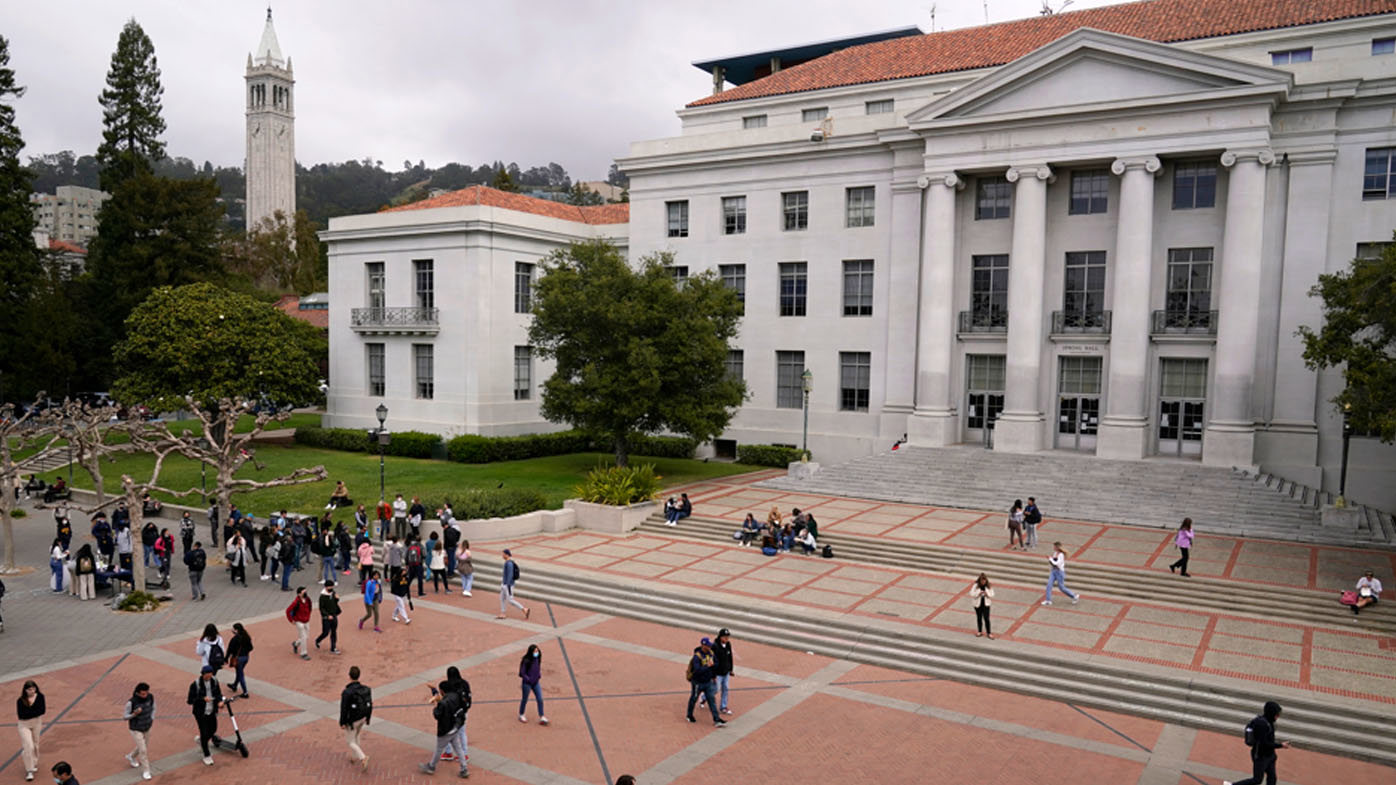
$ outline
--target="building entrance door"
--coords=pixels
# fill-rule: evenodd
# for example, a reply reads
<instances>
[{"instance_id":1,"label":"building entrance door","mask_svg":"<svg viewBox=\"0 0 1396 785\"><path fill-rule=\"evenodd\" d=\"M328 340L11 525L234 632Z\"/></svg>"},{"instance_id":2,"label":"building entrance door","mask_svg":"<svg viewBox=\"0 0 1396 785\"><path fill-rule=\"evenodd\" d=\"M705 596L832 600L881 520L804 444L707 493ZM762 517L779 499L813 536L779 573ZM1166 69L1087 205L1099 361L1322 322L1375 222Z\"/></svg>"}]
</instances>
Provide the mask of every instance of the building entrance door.
<instances>
[{"instance_id":1,"label":"building entrance door","mask_svg":"<svg viewBox=\"0 0 1396 785\"><path fill-rule=\"evenodd\" d=\"M1059 370L1059 399L1055 446L1059 449L1067 449L1094 452L1099 421L1102 359L1097 356L1061 356Z\"/></svg>"},{"instance_id":2,"label":"building entrance door","mask_svg":"<svg viewBox=\"0 0 1396 785\"><path fill-rule=\"evenodd\" d=\"M1158 455L1200 457L1201 453L1206 403L1207 360L1191 358L1162 358L1161 363L1157 450Z\"/></svg>"},{"instance_id":3,"label":"building entrance door","mask_svg":"<svg viewBox=\"0 0 1396 785\"><path fill-rule=\"evenodd\" d=\"M1004 406L1005 368L1005 357L1001 355L969 355L967 359L965 437L966 442L983 444L987 448L992 448L995 423Z\"/></svg>"}]
</instances>

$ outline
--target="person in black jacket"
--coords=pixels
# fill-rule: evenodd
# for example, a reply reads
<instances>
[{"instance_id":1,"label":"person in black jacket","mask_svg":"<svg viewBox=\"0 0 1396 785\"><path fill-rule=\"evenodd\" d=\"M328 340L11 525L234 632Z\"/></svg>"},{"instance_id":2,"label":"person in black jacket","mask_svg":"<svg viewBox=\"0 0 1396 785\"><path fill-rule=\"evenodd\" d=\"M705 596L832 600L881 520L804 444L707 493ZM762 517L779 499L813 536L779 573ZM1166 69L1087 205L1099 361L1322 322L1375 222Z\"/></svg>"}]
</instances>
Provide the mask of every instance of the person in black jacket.
<instances>
[{"instance_id":1,"label":"person in black jacket","mask_svg":"<svg viewBox=\"0 0 1396 785\"><path fill-rule=\"evenodd\" d=\"M196 541L193 548L183 558L185 564L189 570L189 578L193 600L204 600L206 596L203 591L202 580L207 564L207 557L201 542Z\"/></svg>"},{"instance_id":2,"label":"person in black jacket","mask_svg":"<svg viewBox=\"0 0 1396 785\"><path fill-rule=\"evenodd\" d=\"M254 647L253 641L243 625L239 622L232 625L234 633L228 644L226 655L226 662L233 665L235 669L235 676L234 681L228 684L230 690L236 691L241 688L240 698L249 698L245 674L245 670Z\"/></svg>"},{"instance_id":3,"label":"person in black jacket","mask_svg":"<svg viewBox=\"0 0 1396 785\"><path fill-rule=\"evenodd\" d=\"M1224 785L1263 785L1276 785L1277 781L1276 767L1277 759L1277 749L1289 747L1286 743L1277 741L1275 734L1275 724L1282 711L1281 705L1274 701L1268 701L1264 705L1262 714L1252 719L1247 727L1251 741L1252 777L1234 783L1224 782Z\"/></svg>"},{"instance_id":4,"label":"person in black jacket","mask_svg":"<svg viewBox=\"0 0 1396 785\"><path fill-rule=\"evenodd\" d=\"M325 638L329 637L331 645L331 654L343 654L337 647L337 634L338 618L341 614L339 601L334 589L335 583L331 580L325 580L323 589L318 598L318 609L321 617L322 631L314 642L317 649Z\"/></svg>"},{"instance_id":5,"label":"person in black jacket","mask_svg":"<svg viewBox=\"0 0 1396 785\"><path fill-rule=\"evenodd\" d=\"M699 647L695 649L689 664L689 679L691 687L686 716L690 723L696 722L693 712L700 693L704 696L714 721L714 726L720 727L726 724L719 714L715 685L715 662L712 650L712 641L706 637L701 639Z\"/></svg>"},{"instance_id":6,"label":"person in black jacket","mask_svg":"<svg viewBox=\"0 0 1396 785\"><path fill-rule=\"evenodd\" d=\"M199 731L199 739L205 765L212 766L214 761L210 753L210 743L217 745L220 741L217 735L217 720L223 697L220 685L214 677L214 669L210 666L203 666L199 679L191 683L187 697L187 702L191 709Z\"/></svg>"},{"instance_id":7,"label":"person in black jacket","mask_svg":"<svg viewBox=\"0 0 1396 785\"><path fill-rule=\"evenodd\" d=\"M346 685L341 694L339 725L346 732L346 740L353 758L366 771L369 759L359 745L362 728L371 721L372 707L372 690L359 682L361 672L357 666L351 666L348 674L351 681Z\"/></svg>"},{"instance_id":8,"label":"person in black jacket","mask_svg":"<svg viewBox=\"0 0 1396 785\"><path fill-rule=\"evenodd\" d=\"M37 770L40 751L40 737L42 730L43 716L46 711L45 699L36 682L32 680L23 682L21 695L17 700L17 717L23 763L26 771L25 780L32 781Z\"/></svg>"},{"instance_id":9,"label":"person in black jacket","mask_svg":"<svg viewBox=\"0 0 1396 785\"><path fill-rule=\"evenodd\" d=\"M721 714L732 715L728 705L730 679L733 673L733 654L730 639L730 629L723 628L718 631L713 647L714 663L714 676L719 697L719 706Z\"/></svg>"},{"instance_id":10,"label":"person in black jacket","mask_svg":"<svg viewBox=\"0 0 1396 785\"><path fill-rule=\"evenodd\" d=\"M461 741L466 720L467 710L464 697L459 690L459 683L446 680L431 688L431 702L433 706L433 716L436 721L436 742L434 751L430 760L419 765L419 769L425 774L434 774L438 762L442 757L443 752L451 750L460 765L460 778L468 777L467 755Z\"/></svg>"}]
</instances>

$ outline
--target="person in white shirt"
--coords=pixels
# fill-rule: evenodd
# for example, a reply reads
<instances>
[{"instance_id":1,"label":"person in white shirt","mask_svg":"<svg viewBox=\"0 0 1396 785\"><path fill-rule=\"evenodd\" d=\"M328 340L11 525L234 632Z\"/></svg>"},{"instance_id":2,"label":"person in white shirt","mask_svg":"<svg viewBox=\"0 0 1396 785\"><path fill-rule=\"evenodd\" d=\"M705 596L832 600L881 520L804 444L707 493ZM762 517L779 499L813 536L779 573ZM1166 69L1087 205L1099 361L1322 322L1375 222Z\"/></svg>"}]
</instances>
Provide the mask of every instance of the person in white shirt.
<instances>
[{"instance_id":1,"label":"person in white shirt","mask_svg":"<svg viewBox=\"0 0 1396 785\"><path fill-rule=\"evenodd\" d=\"M1045 598L1041 604L1045 606L1052 606L1052 591L1054 584L1065 594L1071 598L1073 605L1080 601L1079 595L1070 591L1066 586L1064 581L1065 571L1065 555L1060 542L1053 542L1054 551L1049 560L1051 570L1046 588Z\"/></svg>"},{"instance_id":2,"label":"person in white shirt","mask_svg":"<svg viewBox=\"0 0 1396 785\"><path fill-rule=\"evenodd\" d=\"M407 518L408 506L401 493L397 495L392 505L394 514L394 532L399 539L405 539L407 532Z\"/></svg>"},{"instance_id":3,"label":"person in white shirt","mask_svg":"<svg viewBox=\"0 0 1396 785\"><path fill-rule=\"evenodd\" d=\"M1358 614L1360 609L1369 605L1374 605L1378 603L1378 599L1383 587L1379 579L1375 578L1373 570L1367 570L1362 578L1356 582L1357 598L1356 604L1350 606L1354 615Z\"/></svg>"}]
</instances>

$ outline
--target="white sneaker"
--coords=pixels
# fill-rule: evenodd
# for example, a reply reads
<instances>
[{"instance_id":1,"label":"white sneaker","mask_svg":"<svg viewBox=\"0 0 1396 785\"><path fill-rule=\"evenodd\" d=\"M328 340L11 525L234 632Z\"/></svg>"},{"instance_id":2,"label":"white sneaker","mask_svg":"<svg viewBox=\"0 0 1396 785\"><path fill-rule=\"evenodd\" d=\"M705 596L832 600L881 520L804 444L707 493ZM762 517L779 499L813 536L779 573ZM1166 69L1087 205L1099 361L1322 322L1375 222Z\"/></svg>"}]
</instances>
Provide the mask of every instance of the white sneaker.
<instances>
[{"instance_id":1,"label":"white sneaker","mask_svg":"<svg viewBox=\"0 0 1396 785\"><path fill-rule=\"evenodd\" d=\"M549 720L545 717L540 717L539 721L540 725L546 726L549 725Z\"/></svg>"},{"instance_id":2,"label":"white sneaker","mask_svg":"<svg viewBox=\"0 0 1396 785\"><path fill-rule=\"evenodd\" d=\"M147 770L148 771L143 771L142 775L142 779L147 780L151 780L152 776L151 772Z\"/></svg>"},{"instance_id":3,"label":"white sneaker","mask_svg":"<svg viewBox=\"0 0 1396 785\"><path fill-rule=\"evenodd\" d=\"M263 576L260 576L260 580L265 581L270 579L270 576L265 575L261 575Z\"/></svg>"},{"instance_id":4,"label":"white sneaker","mask_svg":"<svg viewBox=\"0 0 1396 785\"><path fill-rule=\"evenodd\" d=\"M1072 598L1072 604L1074 605L1078 604L1081 597L1082 596L1078 594L1076 597Z\"/></svg>"},{"instance_id":5,"label":"white sneaker","mask_svg":"<svg viewBox=\"0 0 1396 785\"><path fill-rule=\"evenodd\" d=\"M202 760L203 764L207 766L212 766L214 762L212 757L205 756Z\"/></svg>"},{"instance_id":6,"label":"white sneaker","mask_svg":"<svg viewBox=\"0 0 1396 785\"><path fill-rule=\"evenodd\" d=\"M521 714L518 718L521 723L527 723L527 721L526 716Z\"/></svg>"},{"instance_id":7,"label":"white sneaker","mask_svg":"<svg viewBox=\"0 0 1396 785\"><path fill-rule=\"evenodd\" d=\"M473 597L473 593L469 591L465 591L464 590L463 595L467 597Z\"/></svg>"},{"instance_id":8,"label":"white sneaker","mask_svg":"<svg viewBox=\"0 0 1396 785\"><path fill-rule=\"evenodd\" d=\"M1042 607L1043 606L1050 606L1053 604L1051 600L1045 600L1041 602Z\"/></svg>"},{"instance_id":9,"label":"white sneaker","mask_svg":"<svg viewBox=\"0 0 1396 785\"><path fill-rule=\"evenodd\" d=\"M138 768L140 765L132 756L129 752L124 756L132 768Z\"/></svg>"}]
</instances>

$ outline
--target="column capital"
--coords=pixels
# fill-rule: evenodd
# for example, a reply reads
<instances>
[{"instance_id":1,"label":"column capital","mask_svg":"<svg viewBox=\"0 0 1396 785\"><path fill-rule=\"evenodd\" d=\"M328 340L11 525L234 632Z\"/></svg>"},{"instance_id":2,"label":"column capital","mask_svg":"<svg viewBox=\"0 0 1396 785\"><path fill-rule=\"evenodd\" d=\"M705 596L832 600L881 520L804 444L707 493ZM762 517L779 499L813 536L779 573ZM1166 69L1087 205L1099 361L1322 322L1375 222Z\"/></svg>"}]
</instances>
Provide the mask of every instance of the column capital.
<instances>
[{"instance_id":1,"label":"column capital","mask_svg":"<svg viewBox=\"0 0 1396 785\"><path fill-rule=\"evenodd\" d=\"M1118 158L1111 164L1111 172L1117 176L1123 175L1126 171L1140 169L1150 174L1156 175L1162 168L1161 160L1156 156L1150 155L1140 157Z\"/></svg>"},{"instance_id":2,"label":"column capital","mask_svg":"<svg viewBox=\"0 0 1396 785\"><path fill-rule=\"evenodd\" d=\"M1268 166L1274 163L1276 157L1270 148L1252 148L1250 149L1229 149L1221 154L1220 161L1225 168L1232 168L1237 162L1254 161L1263 166Z\"/></svg>"},{"instance_id":3,"label":"column capital","mask_svg":"<svg viewBox=\"0 0 1396 785\"><path fill-rule=\"evenodd\" d=\"M1021 177L1034 177L1042 181L1049 181L1054 178L1054 174L1049 166L1045 163L1016 165L1009 168L1006 173L1006 179L1011 183L1016 183Z\"/></svg>"},{"instance_id":4,"label":"column capital","mask_svg":"<svg viewBox=\"0 0 1396 785\"><path fill-rule=\"evenodd\" d=\"M921 175L917 180L917 184L920 188L925 189L937 184L953 189L959 189L964 187L964 180L954 171L946 172L929 172Z\"/></svg>"}]
</instances>

